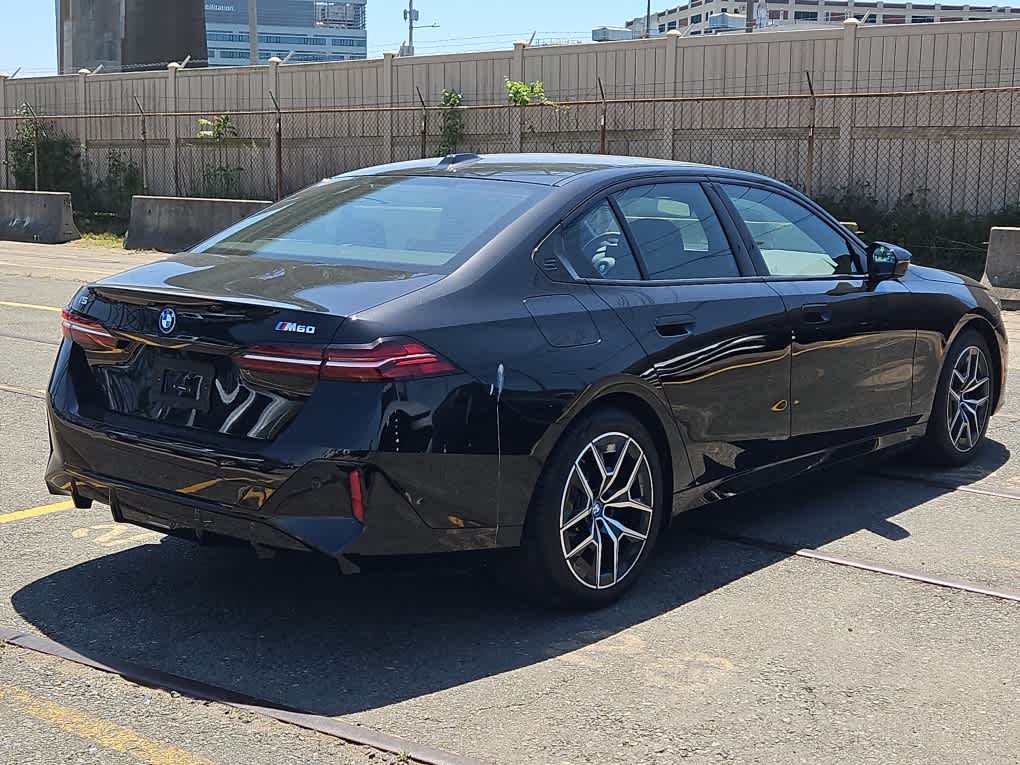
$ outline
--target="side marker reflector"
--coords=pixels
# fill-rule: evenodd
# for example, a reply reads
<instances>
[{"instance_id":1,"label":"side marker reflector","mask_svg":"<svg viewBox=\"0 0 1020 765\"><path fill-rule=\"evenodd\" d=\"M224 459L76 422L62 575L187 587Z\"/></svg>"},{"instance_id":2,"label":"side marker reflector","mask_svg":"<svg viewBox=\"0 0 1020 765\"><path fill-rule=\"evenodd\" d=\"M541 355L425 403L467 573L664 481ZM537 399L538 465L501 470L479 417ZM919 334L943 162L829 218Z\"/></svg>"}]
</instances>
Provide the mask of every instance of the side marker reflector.
<instances>
[{"instance_id":1,"label":"side marker reflector","mask_svg":"<svg viewBox=\"0 0 1020 765\"><path fill-rule=\"evenodd\" d=\"M352 470L349 475L351 500L352 506L352 513L356 520L363 524L365 524L363 500L363 492L361 472L358 470Z\"/></svg>"}]
</instances>

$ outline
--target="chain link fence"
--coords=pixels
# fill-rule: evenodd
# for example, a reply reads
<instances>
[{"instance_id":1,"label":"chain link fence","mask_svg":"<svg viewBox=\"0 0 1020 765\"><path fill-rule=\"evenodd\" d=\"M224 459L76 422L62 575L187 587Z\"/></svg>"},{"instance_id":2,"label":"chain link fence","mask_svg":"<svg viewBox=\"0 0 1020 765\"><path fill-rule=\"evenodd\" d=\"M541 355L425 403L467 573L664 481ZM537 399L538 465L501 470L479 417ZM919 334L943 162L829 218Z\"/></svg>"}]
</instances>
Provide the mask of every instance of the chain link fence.
<instances>
[{"instance_id":1,"label":"chain link fence","mask_svg":"<svg viewBox=\"0 0 1020 765\"><path fill-rule=\"evenodd\" d=\"M981 247L966 223L1020 222L1020 87L882 93L587 100L519 106L287 108L257 111L150 112L46 116L25 103L16 116L0 118L4 165L0 178L6 188L72 191L79 211L125 214L133 194L226 198L278 199L326 177L371 165L462 152L489 153L546 152L627 155L711 164L751 171L778 178L825 202L841 219L858 219L867 234L893 232L906 246L943 247L950 259ZM943 236L938 221L950 221Z\"/></svg>"},{"instance_id":2,"label":"chain link fence","mask_svg":"<svg viewBox=\"0 0 1020 765\"><path fill-rule=\"evenodd\" d=\"M2 180L6 188L34 188L34 146L60 139L66 146L39 149L41 184L45 187L60 163L53 153L79 153L85 182L95 185L129 165L146 192L162 195L275 198L326 177L372 165L459 152L494 153L539 152L616 154L714 164L771 175L809 193L858 192L887 205L907 195L924 195L938 210L980 213L1017 205L1020 193L1020 87L887 93L580 101L513 106L292 109L260 111L45 115L24 104L17 116L0 118L5 150Z\"/></svg>"}]
</instances>

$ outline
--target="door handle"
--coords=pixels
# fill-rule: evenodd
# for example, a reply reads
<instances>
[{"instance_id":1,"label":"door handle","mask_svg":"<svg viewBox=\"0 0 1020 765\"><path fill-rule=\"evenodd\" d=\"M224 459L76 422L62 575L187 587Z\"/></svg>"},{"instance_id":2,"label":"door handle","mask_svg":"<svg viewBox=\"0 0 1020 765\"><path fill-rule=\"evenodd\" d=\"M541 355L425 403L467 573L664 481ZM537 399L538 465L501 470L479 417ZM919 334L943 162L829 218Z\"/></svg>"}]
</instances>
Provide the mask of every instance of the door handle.
<instances>
[{"instance_id":1,"label":"door handle","mask_svg":"<svg viewBox=\"0 0 1020 765\"><path fill-rule=\"evenodd\" d=\"M805 323L812 324L822 324L830 322L832 318L832 312L828 305L804 305L801 309L803 319Z\"/></svg>"},{"instance_id":2,"label":"door handle","mask_svg":"<svg viewBox=\"0 0 1020 765\"><path fill-rule=\"evenodd\" d=\"M660 336L667 337L681 337L690 334L695 322L694 316L685 315L659 316L655 321L656 330Z\"/></svg>"}]
</instances>

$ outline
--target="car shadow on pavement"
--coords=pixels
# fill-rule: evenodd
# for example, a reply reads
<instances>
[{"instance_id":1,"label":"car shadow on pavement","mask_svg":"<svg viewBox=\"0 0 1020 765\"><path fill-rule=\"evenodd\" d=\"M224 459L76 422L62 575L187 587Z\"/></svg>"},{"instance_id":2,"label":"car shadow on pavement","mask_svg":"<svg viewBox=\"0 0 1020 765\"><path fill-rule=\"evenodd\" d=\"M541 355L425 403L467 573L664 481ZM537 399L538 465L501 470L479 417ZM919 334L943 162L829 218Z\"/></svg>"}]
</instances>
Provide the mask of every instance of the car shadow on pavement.
<instances>
[{"instance_id":1,"label":"car shadow on pavement","mask_svg":"<svg viewBox=\"0 0 1020 765\"><path fill-rule=\"evenodd\" d=\"M13 603L20 616L47 636L99 661L129 661L313 713L339 715L378 708L542 662L593 643L672 610L785 558L784 553L713 539L712 532L740 533L753 524L754 536L789 545L817 547L867 528L894 540L906 534L894 521L895 516L951 490L934 484L873 479L865 468L836 470L695 510L675 520L636 586L615 606L593 613L563 613L530 606L504 591L491 576L481 575L492 565L453 558L406 561L353 577L339 577L331 562L306 555L261 561L246 547L200 547L172 538L99 557L32 582L15 593ZM1008 461L1009 451L989 440L975 465L960 473L970 482L991 474Z\"/></svg>"}]
</instances>

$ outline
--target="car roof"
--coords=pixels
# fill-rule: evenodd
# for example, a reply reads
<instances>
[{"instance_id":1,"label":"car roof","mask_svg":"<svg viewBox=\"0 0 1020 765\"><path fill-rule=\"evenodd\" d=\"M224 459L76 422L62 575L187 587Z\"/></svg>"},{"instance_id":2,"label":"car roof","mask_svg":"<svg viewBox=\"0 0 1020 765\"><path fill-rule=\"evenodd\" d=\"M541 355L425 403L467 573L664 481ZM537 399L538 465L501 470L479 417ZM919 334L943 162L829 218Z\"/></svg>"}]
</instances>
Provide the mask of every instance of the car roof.
<instances>
[{"instance_id":1,"label":"car roof","mask_svg":"<svg viewBox=\"0 0 1020 765\"><path fill-rule=\"evenodd\" d=\"M513 154L453 154L445 157L416 160L369 167L343 174L337 177L376 175L397 175L469 177L525 182L552 186L565 184L585 174L601 171L600 175L616 175L614 168L622 177L642 171L669 171L676 173L753 178L764 178L750 173L709 165L650 158L588 154L532 153Z\"/></svg>"}]
</instances>

